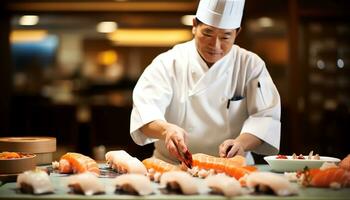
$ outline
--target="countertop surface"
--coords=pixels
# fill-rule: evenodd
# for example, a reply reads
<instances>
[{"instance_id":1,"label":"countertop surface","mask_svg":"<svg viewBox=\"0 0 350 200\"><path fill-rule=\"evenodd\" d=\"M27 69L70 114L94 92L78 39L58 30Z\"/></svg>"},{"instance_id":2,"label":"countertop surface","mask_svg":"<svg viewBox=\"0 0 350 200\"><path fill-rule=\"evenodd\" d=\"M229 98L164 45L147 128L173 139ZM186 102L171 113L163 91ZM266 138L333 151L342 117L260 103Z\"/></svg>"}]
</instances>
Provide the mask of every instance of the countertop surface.
<instances>
[{"instance_id":1,"label":"countertop surface","mask_svg":"<svg viewBox=\"0 0 350 200\"><path fill-rule=\"evenodd\" d=\"M155 183L153 185L156 191L154 194L147 196L139 196L122 194L114 191L114 189L111 185L112 178L98 178L106 187L106 193L101 195L87 196L76 194L72 194L67 186L67 176L51 173L50 178L55 189L53 194L38 195L22 194L17 188L15 182L2 183L0 187L0 199L50 199L91 199L152 199L156 200L186 199L231 199L226 197L219 195L210 194L204 184L203 179L197 179L201 189L199 195L185 195L164 193L159 189L159 185ZM273 195L259 194L252 193L234 197L232 199L350 199L350 188L344 188L337 190L326 188L309 188L301 187L295 183L292 183L299 189L299 194L294 196L281 197ZM269 165L257 165L260 171L270 171Z\"/></svg>"}]
</instances>

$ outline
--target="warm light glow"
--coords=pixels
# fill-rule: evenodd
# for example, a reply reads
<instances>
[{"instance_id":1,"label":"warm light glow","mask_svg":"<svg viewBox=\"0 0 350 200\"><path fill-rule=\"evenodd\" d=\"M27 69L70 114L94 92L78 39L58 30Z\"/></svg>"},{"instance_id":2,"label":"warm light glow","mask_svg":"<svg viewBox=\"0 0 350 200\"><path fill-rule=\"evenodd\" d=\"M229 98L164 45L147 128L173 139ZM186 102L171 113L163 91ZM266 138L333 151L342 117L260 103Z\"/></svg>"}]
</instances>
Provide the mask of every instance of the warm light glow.
<instances>
[{"instance_id":1,"label":"warm light glow","mask_svg":"<svg viewBox=\"0 0 350 200\"><path fill-rule=\"evenodd\" d=\"M117 23L112 21L106 21L98 23L96 28L98 32L103 33L110 33L114 32L117 28Z\"/></svg>"},{"instance_id":2,"label":"warm light glow","mask_svg":"<svg viewBox=\"0 0 350 200\"><path fill-rule=\"evenodd\" d=\"M184 29L119 29L112 33L108 34L108 38L114 42L118 45L123 46L171 46L181 42L187 41L192 38L192 34L190 30Z\"/></svg>"},{"instance_id":3,"label":"warm light glow","mask_svg":"<svg viewBox=\"0 0 350 200\"><path fill-rule=\"evenodd\" d=\"M48 34L46 30L14 30L16 31L12 31L10 36L10 40L12 43L25 42L36 42L44 40L47 36Z\"/></svg>"},{"instance_id":4,"label":"warm light glow","mask_svg":"<svg viewBox=\"0 0 350 200\"><path fill-rule=\"evenodd\" d=\"M260 27L264 27L264 28L268 27L272 27L274 24L273 20L271 18L267 17L262 17L258 19L258 23Z\"/></svg>"},{"instance_id":5,"label":"warm light glow","mask_svg":"<svg viewBox=\"0 0 350 200\"><path fill-rule=\"evenodd\" d=\"M105 51L98 53L98 63L106 66L111 66L109 65L115 64L118 58L117 53L113 50L107 50L109 51Z\"/></svg>"},{"instance_id":6,"label":"warm light glow","mask_svg":"<svg viewBox=\"0 0 350 200\"><path fill-rule=\"evenodd\" d=\"M187 26L192 26L193 24L193 20L195 17L195 15L185 15L181 17L181 21L182 23L183 24Z\"/></svg>"},{"instance_id":7,"label":"warm light glow","mask_svg":"<svg viewBox=\"0 0 350 200\"><path fill-rule=\"evenodd\" d=\"M35 15L25 15L21 17L20 16L19 23L21 25L26 26L30 26L38 24L39 20L39 17Z\"/></svg>"}]
</instances>

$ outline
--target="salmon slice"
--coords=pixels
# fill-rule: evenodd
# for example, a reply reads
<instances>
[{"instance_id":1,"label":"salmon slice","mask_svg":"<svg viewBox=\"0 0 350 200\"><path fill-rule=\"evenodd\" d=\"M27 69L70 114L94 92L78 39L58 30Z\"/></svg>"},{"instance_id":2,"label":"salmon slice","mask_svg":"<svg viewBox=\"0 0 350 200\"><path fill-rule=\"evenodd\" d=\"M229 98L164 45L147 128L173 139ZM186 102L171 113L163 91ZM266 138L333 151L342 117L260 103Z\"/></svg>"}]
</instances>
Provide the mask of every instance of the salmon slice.
<instances>
[{"instance_id":1,"label":"salmon slice","mask_svg":"<svg viewBox=\"0 0 350 200\"><path fill-rule=\"evenodd\" d=\"M162 160L155 158L148 158L142 161L142 162L148 170L153 168L156 172L164 173L165 172L169 171L180 170L178 166L173 165Z\"/></svg>"},{"instance_id":2,"label":"salmon slice","mask_svg":"<svg viewBox=\"0 0 350 200\"><path fill-rule=\"evenodd\" d=\"M256 168L252 166L248 166L238 167L231 165L230 167L230 165L225 168L225 173L232 177L233 177L238 180L246 175L250 174L252 172L257 171L257 168Z\"/></svg>"},{"instance_id":3,"label":"salmon slice","mask_svg":"<svg viewBox=\"0 0 350 200\"><path fill-rule=\"evenodd\" d=\"M254 171L258 170L254 167L252 166L244 166L246 165L246 161L244 157L238 155L234 157L230 158L222 158L199 153L193 155L193 166L195 166L201 169L209 170L212 169L217 173L222 173L222 172L226 173L226 174L236 178L237 180L242 177L246 174L248 174L253 171Z\"/></svg>"},{"instance_id":4,"label":"salmon slice","mask_svg":"<svg viewBox=\"0 0 350 200\"><path fill-rule=\"evenodd\" d=\"M341 168L337 167L333 167L335 168L330 168L322 170L320 169L310 169L309 172L310 182L308 183L312 186L317 187L332 187L332 184L337 183L335 184L339 184L342 187L349 187L350 185L350 172Z\"/></svg>"},{"instance_id":5,"label":"salmon slice","mask_svg":"<svg viewBox=\"0 0 350 200\"><path fill-rule=\"evenodd\" d=\"M59 172L62 173L82 173L88 171L93 173L97 175L97 176L100 175L100 171L96 162L96 161L89 157L78 153L66 153L66 154L62 156L59 162Z\"/></svg>"}]
</instances>

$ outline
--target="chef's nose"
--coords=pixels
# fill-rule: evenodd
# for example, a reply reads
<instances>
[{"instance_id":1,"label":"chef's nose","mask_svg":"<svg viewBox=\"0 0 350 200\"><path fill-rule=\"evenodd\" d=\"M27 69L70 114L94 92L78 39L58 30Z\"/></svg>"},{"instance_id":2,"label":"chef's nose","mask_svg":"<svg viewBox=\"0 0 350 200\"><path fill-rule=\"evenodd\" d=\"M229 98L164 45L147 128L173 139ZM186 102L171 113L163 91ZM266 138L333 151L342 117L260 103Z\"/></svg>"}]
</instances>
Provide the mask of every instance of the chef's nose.
<instances>
[{"instance_id":1,"label":"chef's nose","mask_svg":"<svg viewBox=\"0 0 350 200\"><path fill-rule=\"evenodd\" d=\"M210 41L210 46L216 49L220 48L220 39L217 37L212 37Z\"/></svg>"}]
</instances>

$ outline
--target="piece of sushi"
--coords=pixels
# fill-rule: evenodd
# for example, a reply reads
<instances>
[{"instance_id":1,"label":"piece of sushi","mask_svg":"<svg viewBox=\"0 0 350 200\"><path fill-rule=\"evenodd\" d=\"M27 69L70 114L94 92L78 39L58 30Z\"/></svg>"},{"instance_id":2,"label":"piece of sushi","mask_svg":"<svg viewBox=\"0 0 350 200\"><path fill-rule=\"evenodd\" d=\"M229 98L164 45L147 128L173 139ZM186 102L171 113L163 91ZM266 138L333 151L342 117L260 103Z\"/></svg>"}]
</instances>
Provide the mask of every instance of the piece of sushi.
<instances>
[{"instance_id":1,"label":"piece of sushi","mask_svg":"<svg viewBox=\"0 0 350 200\"><path fill-rule=\"evenodd\" d=\"M89 172L86 172L78 174L68 177L68 187L74 192L72 193L83 194L89 196L97 194L101 194L105 193L105 188L104 186L93 173Z\"/></svg>"},{"instance_id":2,"label":"piece of sushi","mask_svg":"<svg viewBox=\"0 0 350 200\"><path fill-rule=\"evenodd\" d=\"M178 191L181 193L188 195L192 195L197 194L199 193L199 189L194 177L193 177L189 174L187 172L181 171L170 171L163 173L163 174L160 179L160 185L167 188L168 189L174 191Z\"/></svg>"},{"instance_id":3,"label":"piece of sushi","mask_svg":"<svg viewBox=\"0 0 350 200\"><path fill-rule=\"evenodd\" d=\"M115 170L119 173L133 173L145 175L147 174L147 170L143 163L141 161L136 158L129 155L128 153L123 150L119 150L117 151L110 151L106 153L105 157L107 161L107 163L111 168Z\"/></svg>"},{"instance_id":4,"label":"piece of sushi","mask_svg":"<svg viewBox=\"0 0 350 200\"><path fill-rule=\"evenodd\" d=\"M246 183L247 187L252 188L250 189L255 189L256 192L270 193L271 192L279 196L285 196L294 195L298 193L297 189L289 182L287 178L282 175L275 174L270 172L254 172L247 176Z\"/></svg>"},{"instance_id":5,"label":"piece of sushi","mask_svg":"<svg viewBox=\"0 0 350 200\"><path fill-rule=\"evenodd\" d=\"M217 175L213 175L206 178L205 181L208 187L211 189L212 193L221 194L226 195L224 196L230 197L237 196L242 194L242 188L239 182L234 178L228 176L224 174L215 174Z\"/></svg>"},{"instance_id":6,"label":"piece of sushi","mask_svg":"<svg viewBox=\"0 0 350 200\"><path fill-rule=\"evenodd\" d=\"M117 191L122 191L129 194L134 194L144 196L144 195L148 195L154 193L151 183L150 179L146 176L139 174L124 174L115 178L113 181Z\"/></svg>"},{"instance_id":7,"label":"piece of sushi","mask_svg":"<svg viewBox=\"0 0 350 200\"><path fill-rule=\"evenodd\" d=\"M101 175L100 174L100 170L96 161L89 157L82 154L76 153L66 153L61 157L59 162L58 167L60 173L79 173L88 172L86 171L93 173L97 176ZM53 163L53 168L57 167L57 163Z\"/></svg>"},{"instance_id":8,"label":"piece of sushi","mask_svg":"<svg viewBox=\"0 0 350 200\"><path fill-rule=\"evenodd\" d=\"M54 190L48 174L44 171L38 169L34 170L26 171L18 175L17 180L17 187L24 193L38 194L42 194L53 193Z\"/></svg>"}]
</instances>

